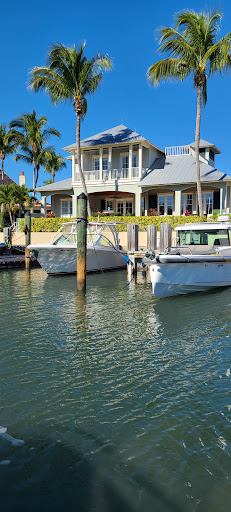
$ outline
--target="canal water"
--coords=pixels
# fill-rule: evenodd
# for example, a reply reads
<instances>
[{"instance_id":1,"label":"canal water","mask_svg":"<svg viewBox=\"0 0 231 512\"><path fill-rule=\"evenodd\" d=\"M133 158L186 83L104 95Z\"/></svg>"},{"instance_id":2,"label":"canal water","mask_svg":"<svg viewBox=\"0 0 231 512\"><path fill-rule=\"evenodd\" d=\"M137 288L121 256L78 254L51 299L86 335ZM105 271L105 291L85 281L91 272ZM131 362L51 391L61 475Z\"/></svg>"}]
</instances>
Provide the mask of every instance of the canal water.
<instances>
[{"instance_id":1,"label":"canal water","mask_svg":"<svg viewBox=\"0 0 231 512\"><path fill-rule=\"evenodd\" d=\"M221 512L230 510L231 476L230 440L231 402L230 386L231 374L231 314L231 289L159 300L152 296L150 283L128 284L125 270L88 276L86 296L76 292L76 276L47 277L42 269L33 269L28 273L22 270L1 272L0 316L1 341L0 376L0 512L77 511L83 512L174 511L198 511Z\"/></svg>"}]
</instances>

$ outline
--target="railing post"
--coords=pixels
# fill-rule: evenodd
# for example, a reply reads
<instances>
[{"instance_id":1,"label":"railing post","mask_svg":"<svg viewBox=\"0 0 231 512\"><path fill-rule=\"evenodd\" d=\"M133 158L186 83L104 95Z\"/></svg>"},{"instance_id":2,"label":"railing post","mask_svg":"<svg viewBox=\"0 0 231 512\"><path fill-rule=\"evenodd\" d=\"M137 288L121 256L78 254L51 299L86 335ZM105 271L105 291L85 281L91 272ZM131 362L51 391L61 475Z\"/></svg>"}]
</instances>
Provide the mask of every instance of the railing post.
<instances>
[{"instance_id":1,"label":"railing post","mask_svg":"<svg viewBox=\"0 0 231 512\"><path fill-rule=\"evenodd\" d=\"M127 246L128 252L133 252L138 251L138 224L129 223L127 226Z\"/></svg>"},{"instance_id":2,"label":"railing post","mask_svg":"<svg viewBox=\"0 0 231 512\"><path fill-rule=\"evenodd\" d=\"M87 246L87 197L83 192L77 198L77 289L80 291L84 291L86 288L86 268Z\"/></svg>"},{"instance_id":3,"label":"railing post","mask_svg":"<svg viewBox=\"0 0 231 512\"><path fill-rule=\"evenodd\" d=\"M25 267L28 268L29 268L31 263L30 254L30 250L26 248L31 242L31 214L30 212L26 212L25 215Z\"/></svg>"},{"instance_id":4,"label":"railing post","mask_svg":"<svg viewBox=\"0 0 231 512\"><path fill-rule=\"evenodd\" d=\"M157 249L157 226L155 225L148 225L147 228L147 250L150 252Z\"/></svg>"},{"instance_id":5,"label":"railing post","mask_svg":"<svg viewBox=\"0 0 231 512\"><path fill-rule=\"evenodd\" d=\"M9 255L11 254L12 240L12 235L11 228L9 227L4 227L3 230L4 238L4 242L6 246L6 254Z\"/></svg>"},{"instance_id":6,"label":"railing post","mask_svg":"<svg viewBox=\"0 0 231 512\"><path fill-rule=\"evenodd\" d=\"M167 247L171 247L172 243L172 228L170 224L168 223L161 223L160 226L160 246L159 248L161 253L163 253Z\"/></svg>"}]
</instances>

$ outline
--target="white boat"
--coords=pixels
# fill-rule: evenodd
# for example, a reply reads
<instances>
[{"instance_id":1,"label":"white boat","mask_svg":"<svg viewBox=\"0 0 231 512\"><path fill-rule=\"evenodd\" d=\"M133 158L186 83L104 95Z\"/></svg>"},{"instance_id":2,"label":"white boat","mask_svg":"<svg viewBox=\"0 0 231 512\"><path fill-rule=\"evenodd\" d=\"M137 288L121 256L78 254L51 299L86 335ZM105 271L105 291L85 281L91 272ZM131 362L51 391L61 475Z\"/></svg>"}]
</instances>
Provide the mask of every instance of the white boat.
<instances>
[{"instance_id":1,"label":"white boat","mask_svg":"<svg viewBox=\"0 0 231 512\"><path fill-rule=\"evenodd\" d=\"M67 222L62 224L59 230L48 244L32 244L28 245L28 249L35 254L40 264L47 274L51 275L60 274L71 274L77 272L77 222ZM116 229L116 223L108 222L103 223L97 222L88 223L87 234L87 272L94 272L119 268L126 267L126 262L124 258L125 253L119 245L118 231Z\"/></svg>"},{"instance_id":2,"label":"white boat","mask_svg":"<svg viewBox=\"0 0 231 512\"><path fill-rule=\"evenodd\" d=\"M178 234L176 247L166 248L165 253L155 257L155 259L149 262L153 294L159 298L185 294L193 292L206 291L220 287L231 286L231 224L229 220L228 222L222 222L192 223L179 226L175 228Z\"/></svg>"}]
</instances>

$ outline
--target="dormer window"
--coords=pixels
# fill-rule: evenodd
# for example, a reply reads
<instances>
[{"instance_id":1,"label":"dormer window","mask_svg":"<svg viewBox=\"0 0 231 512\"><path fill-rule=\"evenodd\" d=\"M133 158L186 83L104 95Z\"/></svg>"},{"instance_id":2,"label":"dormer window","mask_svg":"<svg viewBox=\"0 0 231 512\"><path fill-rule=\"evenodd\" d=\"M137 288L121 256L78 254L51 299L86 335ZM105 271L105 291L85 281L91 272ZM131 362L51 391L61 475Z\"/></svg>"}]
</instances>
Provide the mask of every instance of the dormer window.
<instances>
[{"instance_id":1,"label":"dormer window","mask_svg":"<svg viewBox=\"0 0 231 512\"><path fill-rule=\"evenodd\" d=\"M209 159L213 161L214 161L214 153L210 148L209 153Z\"/></svg>"},{"instance_id":2,"label":"dormer window","mask_svg":"<svg viewBox=\"0 0 231 512\"><path fill-rule=\"evenodd\" d=\"M205 158L205 152L206 152L205 148L199 148L199 154L203 157Z\"/></svg>"}]
</instances>

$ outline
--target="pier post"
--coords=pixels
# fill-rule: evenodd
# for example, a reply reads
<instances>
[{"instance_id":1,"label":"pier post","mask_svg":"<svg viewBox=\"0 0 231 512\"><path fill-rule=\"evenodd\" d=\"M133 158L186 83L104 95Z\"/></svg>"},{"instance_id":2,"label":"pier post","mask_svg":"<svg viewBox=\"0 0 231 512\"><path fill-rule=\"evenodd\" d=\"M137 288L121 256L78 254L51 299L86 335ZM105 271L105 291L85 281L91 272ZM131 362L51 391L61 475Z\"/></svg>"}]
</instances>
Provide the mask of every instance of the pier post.
<instances>
[{"instance_id":1,"label":"pier post","mask_svg":"<svg viewBox=\"0 0 231 512\"><path fill-rule=\"evenodd\" d=\"M3 230L4 238L4 242L6 246L6 254L9 255L11 254L12 240L12 235L11 228L9 227L4 227Z\"/></svg>"},{"instance_id":2,"label":"pier post","mask_svg":"<svg viewBox=\"0 0 231 512\"><path fill-rule=\"evenodd\" d=\"M26 248L31 242L31 214L30 212L26 212L25 215L25 257L25 268L30 268L31 264L30 254L30 250Z\"/></svg>"},{"instance_id":3,"label":"pier post","mask_svg":"<svg viewBox=\"0 0 231 512\"><path fill-rule=\"evenodd\" d=\"M127 226L127 248L128 252L133 252L138 251L138 224L129 223Z\"/></svg>"},{"instance_id":4,"label":"pier post","mask_svg":"<svg viewBox=\"0 0 231 512\"><path fill-rule=\"evenodd\" d=\"M171 247L172 243L172 229L171 224L167 223L161 223L160 226L160 248L159 246L160 253L163 253L167 247Z\"/></svg>"},{"instance_id":5,"label":"pier post","mask_svg":"<svg viewBox=\"0 0 231 512\"><path fill-rule=\"evenodd\" d=\"M77 288L80 292L86 289L86 267L87 245L87 196L82 192L77 198Z\"/></svg>"},{"instance_id":6,"label":"pier post","mask_svg":"<svg viewBox=\"0 0 231 512\"><path fill-rule=\"evenodd\" d=\"M151 252L157 249L157 226L155 225L148 225L147 228L147 248L148 252Z\"/></svg>"}]
</instances>

